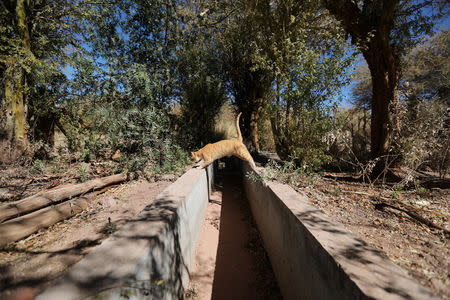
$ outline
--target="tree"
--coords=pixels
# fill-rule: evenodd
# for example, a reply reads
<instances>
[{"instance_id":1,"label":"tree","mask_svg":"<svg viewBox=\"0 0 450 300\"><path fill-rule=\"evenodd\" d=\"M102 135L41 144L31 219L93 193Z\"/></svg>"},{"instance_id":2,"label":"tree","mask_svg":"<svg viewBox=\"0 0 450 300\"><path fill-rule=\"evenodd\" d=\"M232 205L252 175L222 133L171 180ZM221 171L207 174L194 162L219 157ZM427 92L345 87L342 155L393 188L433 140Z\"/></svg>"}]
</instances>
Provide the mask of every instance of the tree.
<instances>
[{"instance_id":1,"label":"tree","mask_svg":"<svg viewBox=\"0 0 450 300\"><path fill-rule=\"evenodd\" d=\"M181 114L178 120L180 133L185 141L185 145L187 149L197 149L202 147L207 143L223 138L216 135L214 131L215 118L222 106L227 100L224 83L220 76L220 68L219 61L215 55L213 50L209 47L211 43L208 36L194 30L186 30L183 35L184 39L180 42L181 46L177 54L179 61L177 65L178 83L180 93L179 98L179 102L181 110Z\"/></svg>"},{"instance_id":2,"label":"tree","mask_svg":"<svg viewBox=\"0 0 450 300\"><path fill-rule=\"evenodd\" d=\"M357 45L366 61L370 71L372 80L371 121L371 155L373 159L388 156L393 130L393 113L396 109L397 101L396 91L398 87L401 74L400 62L401 56L425 34L431 31L434 19L440 16L443 9L447 5L445 1L439 2L437 7L440 11L435 15L428 16L423 12L424 8L433 6L436 1L379 0L375 1L332 0L324 0L323 4L340 22L345 31L350 35L352 44ZM377 169L382 172L383 158L378 165Z\"/></svg>"},{"instance_id":3,"label":"tree","mask_svg":"<svg viewBox=\"0 0 450 300\"><path fill-rule=\"evenodd\" d=\"M241 119L243 124L242 131L244 139L250 142L250 148L257 151L260 150L258 139L258 121L264 101L270 91L273 75L268 68L258 64L255 60L259 55L258 53L261 48L266 48L267 37L270 32L264 26L266 25L264 18L269 8L269 1L228 1L226 6L222 14L219 18L225 18L222 28L217 35L216 43L219 49L220 56L223 63L223 69L236 105L242 114Z\"/></svg>"},{"instance_id":4,"label":"tree","mask_svg":"<svg viewBox=\"0 0 450 300\"><path fill-rule=\"evenodd\" d=\"M61 91L60 84L66 80L65 76L61 76L63 68L69 60L68 48L76 48L85 29L84 20L95 14L94 1L86 0L76 2L65 0L42 0L38 1L22 0L10 0L0 2L0 17L2 25L0 29L0 68L2 97L1 102L1 123L0 142L1 162L8 162L13 161L27 151L29 142L29 122L33 121L33 128L37 126L46 135L48 142L52 140L50 131L54 129L45 120L53 115L51 107L38 108L49 103L48 99L52 99L53 107L56 102Z\"/></svg>"},{"instance_id":5,"label":"tree","mask_svg":"<svg viewBox=\"0 0 450 300\"><path fill-rule=\"evenodd\" d=\"M450 64L449 59L450 31L446 30L436 34L431 37L424 43L420 44L411 50L405 58L403 64L404 74L402 90L402 94L405 95L409 110L411 114L412 119L417 112L416 107L419 102L426 101L430 102L443 101L450 107L450 87L449 76Z\"/></svg>"},{"instance_id":6,"label":"tree","mask_svg":"<svg viewBox=\"0 0 450 300\"><path fill-rule=\"evenodd\" d=\"M353 60L353 56L346 53L348 45L345 41L343 32L335 23L333 18L315 2L303 1L281 1L274 2L270 12L265 19L271 31L267 49L263 49L257 62L264 66L269 66L275 79L273 83L274 90L271 99L271 126L276 149L279 156L285 160L294 160L298 166L303 166L314 169L324 163L328 158L324 151L323 135L334 126L331 117L333 109L332 99L340 88L348 82L347 69Z\"/></svg>"},{"instance_id":7,"label":"tree","mask_svg":"<svg viewBox=\"0 0 450 300\"><path fill-rule=\"evenodd\" d=\"M13 159L14 160L22 154L28 148L28 138L27 136L28 128L26 120L27 114L27 109L26 100L24 96L25 74L25 68L29 68L26 59L32 59L30 45L30 30L28 20L30 12L30 1L20 0L2 3L1 11L3 24L9 24L10 26L2 27L2 33L6 35L2 39L2 54L8 51L14 50L18 50L15 55L11 53L7 56L2 56L1 65L4 93L2 98L3 124L4 132L1 133L0 150L4 154L0 158L1 161ZM5 20L10 22L3 23Z\"/></svg>"},{"instance_id":8,"label":"tree","mask_svg":"<svg viewBox=\"0 0 450 300\"><path fill-rule=\"evenodd\" d=\"M207 9L205 24L207 28L214 26L218 27L214 46L219 48L219 56L222 60L227 80L236 105L242 113L244 138L249 139L253 149L259 150L258 135L258 121L263 104L270 101L276 81L285 83L291 80L292 70L298 66L302 59L307 59L304 48L322 45L322 49L335 47L339 30L335 30L330 18L316 2L306 1L270 1L227 1L221 7L212 6ZM335 50L330 49L330 53Z\"/></svg>"},{"instance_id":9,"label":"tree","mask_svg":"<svg viewBox=\"0 0 450 300\"><path fill-rule=\"evenodd\" d=\"M449 166L449 151L450 143L448 139L450 124L450 119L447 114L450 106L449 87L449 31L447 30L435 34L413 48L401 60L402 75L398 89L399 99L396 129L393 134L391 145L392 150L399 158L399 162L413 169L421 168L426 165L438 171L441 175L446 173ZM364 109L370 105L372 87L370 73L366 66L360 66L356 73L357 82L353 90L354 103L357 109Z\"/></svg>"},{"instance_id":10,"label":"tree","mask_svg":"<svg viewBox=\"0 0 450 300\"><path fill-rule=\"evenodd\" d=\"M443 178L450 168L450 142L449 138L450 132L450 81L449 77L450 65L450 31L446 30L434 35L411 50L405 57L403 64L404 69L400 94L405 113L400 120L401 129L400 136L395 139L404 154L404 163L414 169L427 166L438 172Z\"/></svg>"}]
</instances>

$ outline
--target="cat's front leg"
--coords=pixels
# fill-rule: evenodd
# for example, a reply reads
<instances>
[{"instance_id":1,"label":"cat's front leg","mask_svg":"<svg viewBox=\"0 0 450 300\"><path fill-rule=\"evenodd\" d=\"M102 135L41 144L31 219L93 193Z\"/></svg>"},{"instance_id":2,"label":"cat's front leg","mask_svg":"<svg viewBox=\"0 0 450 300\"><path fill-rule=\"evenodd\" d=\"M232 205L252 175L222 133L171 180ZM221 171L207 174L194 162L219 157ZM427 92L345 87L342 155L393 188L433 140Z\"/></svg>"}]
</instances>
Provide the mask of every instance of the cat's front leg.
<instances>
[{"instance_id":1,"label":"cat's front leg","mask_svg":"<svg viewBox=\"0 0 450 300\"><path fill-rule=\"evenodd\" d=\"M212 162L213 161L205 161L201 164L200 168L203 169L209 166Z\"/></svg>"},{"instance_id":2,"label":"cat's front leg","mask_svg":"<svg viewBox=\"0 0 450 300\"><path fill-rule=\"evenodd\" d=\"M200 161L196 163L193 167L194 168L201 168L203 163L203 162L201 159Z\"/></svg>"}]
</instances>

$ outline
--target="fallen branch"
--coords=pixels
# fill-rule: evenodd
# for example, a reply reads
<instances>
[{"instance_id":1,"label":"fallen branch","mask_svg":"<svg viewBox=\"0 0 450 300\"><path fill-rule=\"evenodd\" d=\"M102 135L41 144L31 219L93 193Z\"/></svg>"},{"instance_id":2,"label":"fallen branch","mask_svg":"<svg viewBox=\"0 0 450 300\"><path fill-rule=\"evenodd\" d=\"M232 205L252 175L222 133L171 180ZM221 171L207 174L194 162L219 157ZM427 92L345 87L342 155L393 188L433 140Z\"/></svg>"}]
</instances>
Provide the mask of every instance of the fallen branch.
<instances>
[{"instance_id":1,"label":"fallen branch","mask_svg":"<svg viewBox=\"0 0 450 300\"><path fill-rule=\"evenodd\" d=\"M430 227L444 231L446 234L450 234L450 231L434 223L430 220L426 219L419 215L411 211L403 209L387 203L383 202L379 202L374 204L375 208L381 210L385 207L388 207L392 209L400 211L406 214L412 218Z\"/></svg>"},{"instance_id":2,"label":"fallen branch","mask_svg":"<svg viewBox=\"0 0 450 300\"><path fill-rule=\"evenodd\" d=\"M378 195L378 196L371 194L363 192L355 191L345 191L344 189L343 193L349 193L362 195L370 197L375 199L379 199L390 202L395 202L407 208L435 215L446 219L447 221L450 220L449 216L445 215L441 213L421 208L416 207L405 203L399 200L394 199L385 197Z\"/></svg>"},{"instance_id":3,"label":"fallen branch","mask_svg":"<svg viewBox=\"0 0 450 300\"><path fill-rule=\"evenodd\" d=\"M104 187L110 185L119 183L127 180L127 174L117 174L109 176L95 179L82 183L69 185L62 187L44 191L37 194L12 203L7 204L0 206L0 222L19 216L58 202L90 192Z\"/></svg>"},{"instance_id":4,"label":"fallen branch","mask_svg":"<svg viewBox=\"0 0 450 300\"><path fill-rule=\"evenodd\" d=\"M42 228L45 228L58 222L68 218L84 210L87 206L87 201L85 197L74 200L66 201L55 206L47 207L24 216L0 224L0 248L7 244L24 238Z\"/></svg>"}]
</instances>

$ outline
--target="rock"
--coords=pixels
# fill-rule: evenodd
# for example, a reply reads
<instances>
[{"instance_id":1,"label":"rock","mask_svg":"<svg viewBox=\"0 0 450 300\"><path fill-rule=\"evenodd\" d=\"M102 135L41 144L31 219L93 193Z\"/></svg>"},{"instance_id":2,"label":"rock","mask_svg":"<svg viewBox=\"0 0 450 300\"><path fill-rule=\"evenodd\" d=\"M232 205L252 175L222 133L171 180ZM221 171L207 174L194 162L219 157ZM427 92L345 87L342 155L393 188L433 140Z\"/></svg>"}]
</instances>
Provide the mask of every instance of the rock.
<instances>
[{"instance_id":1,"label":"rock","mask_svg":"<svg viewBox=\"0 0 450 300\"><path fill-rule=\"evenodd\" d=\"M113 197L106 197L102 199L101 202L100 202L103 207L109 207L113 206L117 204L117 199Z\"/></svg>"},{"instance_id":2,"label":"rock","mask_svg":"<svg viewBox=\"0 0 450 300\"><path fill-rule=\"evenodd\" d=\"M13 196L10 192L9 194L9 190L5 189L0 189L0 201L5 201L10 200Z\"/></svg>"},{"instance_id":3,"label":"rock","mask_svg":"<svg viewBox=\"0 0 450 300\"><path fill-rule=\"evenodd\" d=\"M171 174L165 174L161 176L160 179L162 181L169 181L171 182L175 180L175 175Z\"/></svg>"}]
</instances>

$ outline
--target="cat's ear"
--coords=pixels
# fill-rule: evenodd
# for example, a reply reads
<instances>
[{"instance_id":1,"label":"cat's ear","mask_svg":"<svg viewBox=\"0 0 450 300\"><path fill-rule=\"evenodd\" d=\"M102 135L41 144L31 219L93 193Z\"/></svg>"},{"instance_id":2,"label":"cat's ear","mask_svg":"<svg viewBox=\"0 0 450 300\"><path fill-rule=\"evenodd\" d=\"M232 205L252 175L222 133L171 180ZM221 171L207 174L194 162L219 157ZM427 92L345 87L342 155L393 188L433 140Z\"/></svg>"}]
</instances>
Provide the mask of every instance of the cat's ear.
<instances>
[{"instance_id":1,"label":"cat's ear","mask_svg":"<svg viewBox=\"0 0 450 300\"><path fill-rule=\"evenodd\" d=\"M194 156L194 152L191 152L191 156Z\"/></svg>"}]
</instances>

